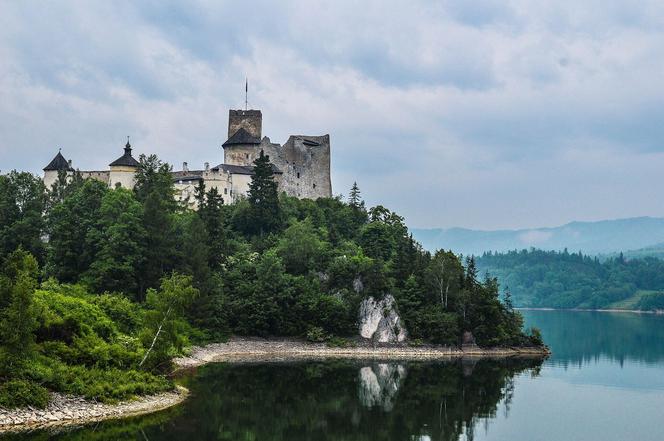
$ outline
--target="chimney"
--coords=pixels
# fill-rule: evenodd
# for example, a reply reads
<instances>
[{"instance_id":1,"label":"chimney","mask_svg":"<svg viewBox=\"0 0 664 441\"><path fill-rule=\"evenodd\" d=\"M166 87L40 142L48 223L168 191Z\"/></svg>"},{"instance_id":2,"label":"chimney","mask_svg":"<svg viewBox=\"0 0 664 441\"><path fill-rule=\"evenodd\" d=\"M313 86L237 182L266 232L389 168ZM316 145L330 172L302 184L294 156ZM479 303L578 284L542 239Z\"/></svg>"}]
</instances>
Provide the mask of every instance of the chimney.
<instances>
[{"instance_id":1,"label":"chimney","mask_svg":"<svg viewBox=\"0 0 664 441\"><path fill-rule=\"evenodd\" d=\"M188 163L187 162L183 162L183 164L182 168L184 173L188 173L189 171L188 167Z\"/></svg>"},{"instance_id":2,"label":"chimney","mask_svg":"<svg viewBox=\"0 0 664 441\"><path fill-rule=\"evenodd\" d=\"M205 172L209 172L210 167L209 162L205 162L204 164Z\"/></svg>"},{"instance_id":3,"label":"chimney","mask_svg":"<svg viewBox=\"0 0 664 441\"><path fill-rule=\"evenodd\" d=\"M68 165L71 169L72 165L72 160L70 160L72 159L68 160Z\"/></svg>"}]
</instances>

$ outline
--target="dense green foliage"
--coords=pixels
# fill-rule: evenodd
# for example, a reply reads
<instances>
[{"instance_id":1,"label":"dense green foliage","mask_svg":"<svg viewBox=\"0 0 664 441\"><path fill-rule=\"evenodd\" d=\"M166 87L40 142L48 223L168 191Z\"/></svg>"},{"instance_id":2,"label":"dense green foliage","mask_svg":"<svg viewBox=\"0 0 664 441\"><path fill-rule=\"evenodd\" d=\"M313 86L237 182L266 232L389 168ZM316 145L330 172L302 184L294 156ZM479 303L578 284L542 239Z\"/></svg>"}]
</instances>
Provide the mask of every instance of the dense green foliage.
<instances>
[{"instance_id":1,"label":"dense green foliage","mask_svg":"<svg viewBox=\"0 0 664 441\"><path fill-rule=\"evenodd\" d=\"M664 308L664 261L653 258L634 259L628 260L621 255L604 261L577 253L546 251L533 249L499 254L487 253L478 259L478 267L496 277L505 286L509 286L515 305L521 307L586 308L617 308L650 310Z\"/></svg>"},{"instance_id":2,"label":"dense green foliage","mask_svg":"<svg viewBox=\"0 0 664 441\"><path fill-rule=\"evenodd\" d=\"M109 400L166 387L168 383L151 373L167 371L172 356L182 352L192 338L199 342L226 338L229 334L307 337L346 345L344 338L357 335L358 307L364 298L393 295L403 321L413 340L444 344L460 344L462 334L470 331L481 346L538 344L537 334L523 334L521 316L499 300L496 279L479 280L473 259L464 262L451 252L439 251L433 256L412 239L402 217L379 205L367 210L355 183L347 204L339 198L302 200L278 194L269 158L261 153L256 160L248 197L228 206L215 189L199 185L196 192L199 211L188 210L174 202L171 167L154 156L141 157L134 190L107 187L100 182L62 175L46 193L40 181L28 174L13 173L1 179L0 184L7 192L0 201L0 264L0 314L3 318L2 343L3 378L34 381L53 389Z\"/></svg>"}]
</instances>

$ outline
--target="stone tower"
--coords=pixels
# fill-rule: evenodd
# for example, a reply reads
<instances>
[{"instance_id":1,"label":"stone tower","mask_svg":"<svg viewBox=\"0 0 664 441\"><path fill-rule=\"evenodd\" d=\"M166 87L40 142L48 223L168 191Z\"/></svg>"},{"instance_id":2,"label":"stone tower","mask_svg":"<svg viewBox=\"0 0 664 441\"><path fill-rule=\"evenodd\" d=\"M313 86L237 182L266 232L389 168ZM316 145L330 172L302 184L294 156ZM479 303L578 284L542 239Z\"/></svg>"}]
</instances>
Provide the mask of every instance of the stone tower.
<instances>
[{"instance_id":1,"label":"stone tower","mask_svg":"<svg viewBox=\"0 0 664 441\"><path fill-rule=\"evenodd\" d=\"M58 178L59 172L66 172L70 177L74 170L71 165L71 161L67 161L61 153L60 150L52 161L43 169L44 175L43 181L46 188L50 190L53 184Z\"/></svg>"},{"instance_id":2,"label":"stone tower","mask_svg":"<svg viewBox=\"0 0 664 441\"><path fill-rule=\"evenodd\" d=\"M224 151L224 163L229 165L250 166L256 158L258 156L262 133L262 115L260 110L229 110L228 139L223 145Z\"/></svg>"},{"instance_id":3,"label":"stone tower","mask_svg":"<svg viewBox=\"0 0 664 441\"><path fill-rule=\"evenodd\" d=\"M135 180L135 175L140 165L138 161L132 157L132 149L128 140L124 148L124 153L121 157L109 164L110 169L109 178L109 187L114 188L118 187L118 186L130 189L134 188Z\"/></svg>"},{"instance_id":4,"label":"stone tower","mask_svg":"<svg viewBox=\"0 0 664 441\"><path fill-rule=\"evenodd\" d=\"M228 138L231 138L240 128L244 128L250 135L260 140L262 136L262 114L260 110L231 110L229 112Z\"/></svg>"}]
</instances>

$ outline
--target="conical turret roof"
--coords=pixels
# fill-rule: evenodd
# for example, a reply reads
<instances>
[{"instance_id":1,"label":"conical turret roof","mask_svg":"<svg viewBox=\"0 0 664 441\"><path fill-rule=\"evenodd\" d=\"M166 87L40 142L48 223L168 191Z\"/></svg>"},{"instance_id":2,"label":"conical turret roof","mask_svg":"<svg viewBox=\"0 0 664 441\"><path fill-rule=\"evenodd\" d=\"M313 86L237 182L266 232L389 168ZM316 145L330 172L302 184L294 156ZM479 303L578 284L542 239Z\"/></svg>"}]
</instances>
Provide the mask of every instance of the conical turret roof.
<instances>
[{"instance_id":1,"label":"conical turret roof","mask_svg":"<svg viewBox=\"0 0 664 441\"><path fill-rule=\"evenodd\" d=\"M118 166L139 167L140 163L135 159L133 157L131 153L132 149L130 144L128 141L124 149L124 153L121 157L109 164L109 166Z\"/></svg>"},{"instance_id":2,"label":"conical turret roof","mask_svg":"<svg viewBox=\"0 0 664 441\"><path fill-rule=\"evenodd\" d=\"M69 163L59 151L53 159L43 170L46 171L58 171L62 170L69 171L73 171L73 168L69 164Z\"/></svg>"}]
</instances>

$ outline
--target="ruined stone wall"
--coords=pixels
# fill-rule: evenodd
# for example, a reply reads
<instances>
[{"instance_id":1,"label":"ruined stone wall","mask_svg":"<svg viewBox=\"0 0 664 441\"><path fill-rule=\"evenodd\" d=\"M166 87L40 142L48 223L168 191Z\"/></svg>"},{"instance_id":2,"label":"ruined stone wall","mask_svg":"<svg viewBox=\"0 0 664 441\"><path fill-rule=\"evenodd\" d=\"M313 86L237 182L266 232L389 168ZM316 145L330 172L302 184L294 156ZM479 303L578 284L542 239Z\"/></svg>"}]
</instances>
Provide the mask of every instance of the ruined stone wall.
<instances>
[{"instance_id":1,"label":"ruined stone wall","mask_svg":"<svg viewBox=\"0 0 664 441\"><path fill-rule=\"evenodd\" d=\"M247 166L253 166L253 162L258 156L260 152L260 148L258 146L251 144L245 145L232 145L224 148L224 164Z\"/></svg>"},{"instance_id":2,"label":"ruined stone wall","mask_svg":"<svg viewBox=\"0 0 664 441\"><path fill-rule=\"evenodd\" d=\"M262 114L260 110L229 110L228 139L242 127L254 137L260 139L262 136Z\"/></svg>"},{"instance_id":3,"label":"ruined stone wall","mask_svg":"<svg viewBox=\"0 0 664 441\"><path fill-rule=\"evenodd\" d=\"M109 181L110 171L79 171L83 179L92 179L97 180L104 183L108 185Z\"/></svg>"},{"instance_id":4,"label":"ruined stone wall","mask_svg":"<svg viewBox=\"0 0 664 441\"><path fill-rule=\"evenodd\" d=\"M260 146L270 157L271 162L275 164L283 173L278 181L279 191L283 191L293 197L315 199L321 197L332 197L330 170L330 144L329 135L317 136L294 135L289 137L288 141L282 146L270 143L269 137L264 138Z\"/></svg>"}]
</instances>

